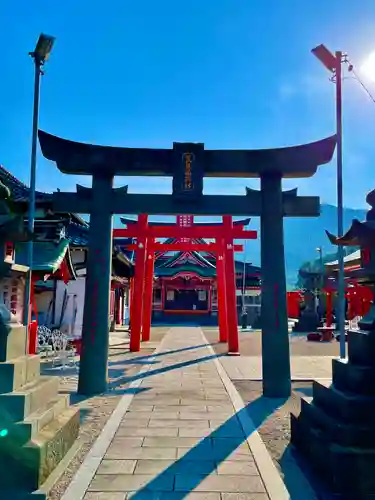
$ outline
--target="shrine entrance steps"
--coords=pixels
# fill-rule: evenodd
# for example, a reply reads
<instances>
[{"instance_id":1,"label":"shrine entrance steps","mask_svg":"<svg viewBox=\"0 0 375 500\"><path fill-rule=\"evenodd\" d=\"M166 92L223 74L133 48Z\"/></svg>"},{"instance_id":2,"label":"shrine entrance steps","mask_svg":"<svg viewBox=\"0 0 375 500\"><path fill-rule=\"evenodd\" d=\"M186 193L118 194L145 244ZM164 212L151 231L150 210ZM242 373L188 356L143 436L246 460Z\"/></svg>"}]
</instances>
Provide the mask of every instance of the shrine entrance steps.
<instances>
[{"instance_id":1,"label":"shrine entrance steps","mask_svg":"<svg viewBox=\"0 0 375 500\"><path fill-rule=\"evenodd\" d=\"M130 386L132 394L125 395L61 500L128 499L173 499L191 498L213 500L282 500L290 498L284 485L254 427L238 394L221 365L211 346L207 344L200 328L170 328L156 352L149 359L149 363L135 378Z\"/></svg>"},{"instance_id":2,"label":"shrine entrance steps","mask_svg":"<svg viewBox=\"0 0 375 500\"><path fill-rule=\"evenodd\" d=\"M31 494L45 482L73 445L79 433L79 409L69 406L69 397L58 393L59 381L57 377L40 376L40 356L26 355L27 347L27 328L21 325L0 323L0 498L6 500L15 500L39 497Z\"/></svg>"}]
</instances>

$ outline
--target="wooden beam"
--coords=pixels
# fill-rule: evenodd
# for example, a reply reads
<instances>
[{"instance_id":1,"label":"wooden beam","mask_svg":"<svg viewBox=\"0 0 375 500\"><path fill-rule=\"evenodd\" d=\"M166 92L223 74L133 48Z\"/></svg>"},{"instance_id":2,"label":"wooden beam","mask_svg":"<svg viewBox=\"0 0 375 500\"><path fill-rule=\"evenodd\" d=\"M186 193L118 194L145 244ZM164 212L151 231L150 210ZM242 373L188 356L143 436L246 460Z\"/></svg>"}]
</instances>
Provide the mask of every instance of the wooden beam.
<instances>
[{"instance_id":1,"label":"wooden beam","mask_svg":"<svg viewBox=\"0 0 375 500\"><path fill-rule=\"evenodd\" d=\"M144 213L151 215L161 215L192 214L202 216L218 216L228 214L234 216L261 216L262 209L258 191L245 196L235 195L204 195L198 200L193 203L183 203L176 200L170 194L129 194L117 192L113 190L111 198L106 205L108 212L115 214L122 214L126 213L136 215ZM319 197L309 196L283 197L284 217L317 217L320 213L320 202ZM86 214L91 212L92 204L91 195L86 197L70 192L57 192L52 195L54 212L64 212Z\"/></svg>"},{"instance_id":2,"label":"wooden beam","mask_svg":"<svg viewBox=\"0 0 375 500\"><path fill-rule=\"evenodd\" d=\"M218 251L218 246L214 243L202 244L198 244L188 243L174 243L168 244L160 243L156 243L151 247L152 251L157 252L180 251L188 251L204 252L213 253ZM135 244L125 245L125 248L130 251L136 251L139 247ZM234 252L242 252L244 247L241 245L236 244L234 247Z\"/></svg>"},{"instance_id":3,"label":"wooden beam","mask_svg":"<svg viewBox=\"0 0 375 500\"><path fill-rule=\"evenodd\" d=\"M245 231L242 227L233 227L230 232L221 226L207 226L199 227L195 226L189 227L167 226L149 226L145 232L140 232L139 228L135 225L124 229L113 229L113 238L147 237L158 238L206 238L211 239L229 237L233 239L257 239L257 232L252 230Z\"/></svg>"}]
</instances>

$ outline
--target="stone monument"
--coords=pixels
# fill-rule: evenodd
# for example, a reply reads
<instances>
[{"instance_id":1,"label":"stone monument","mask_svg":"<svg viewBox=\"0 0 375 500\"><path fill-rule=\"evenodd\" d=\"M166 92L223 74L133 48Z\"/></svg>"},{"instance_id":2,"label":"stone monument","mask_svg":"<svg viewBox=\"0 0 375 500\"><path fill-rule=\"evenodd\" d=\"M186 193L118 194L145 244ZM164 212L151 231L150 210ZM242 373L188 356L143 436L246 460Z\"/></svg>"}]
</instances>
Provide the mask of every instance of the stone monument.
<instances>
[{"instance_id":1,"label":"stone monument","mask_svg":"<svg viewBox=\"0 0 375 500\"><path fill-rule=\"evenodd\" d=\"M305 283L304 299L305 307L293 328L293 332L299 332L308 333L315 332L320 325L321 327L321 323L316 306L316 291L318 288L321 277L321 273L304 271L300 270L299 272Z\"/></svg>"},{"instance_id":2,"label":"stone monument","mask_svg":"<svg viewBox=\"0 0 375 500\"><path fill-rule=\"evenodd\" d=\"M359 323L359 330L348 331L348 360L333 359L332 381L322 382L313 381L313 398L302 398L301 412L298 418L291 416L291 442L326 483L331 491L342 495L341 498L356 500L375 498L375 349L375 307L373 302L369 312ZM354 219L351 228L341 239L327 233L332 243L347 246L361 246L361 254L362 258L361 269L353 272L351 277L361 283L375 288L375 190L367 196L367 201L373 208L368 212L365 223Z\"/></svg>"}]
</instances>

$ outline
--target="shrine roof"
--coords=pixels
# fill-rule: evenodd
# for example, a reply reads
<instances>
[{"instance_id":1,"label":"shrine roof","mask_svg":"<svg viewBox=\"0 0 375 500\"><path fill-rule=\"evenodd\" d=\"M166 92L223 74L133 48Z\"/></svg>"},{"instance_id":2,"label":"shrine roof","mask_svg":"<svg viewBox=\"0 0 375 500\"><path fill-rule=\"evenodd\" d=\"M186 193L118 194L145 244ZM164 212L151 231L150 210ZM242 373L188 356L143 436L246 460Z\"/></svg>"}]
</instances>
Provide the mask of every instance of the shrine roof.
<instances>
[{"instance_id":1,"label":"shrine roof","mask_svg":"<svg viewBox=\"0 0 375 500\"><path fill-rule=\"evenodd\" d=\"M178 261L185 252L180 251L174 253L169 257L164 254L160 254L155 261L155 273L157 270L174 269L174 273L168 273L168 276L179 273L186 264L179 264ZM216 275L216 257L210 253L206 258L202 252L190 252L197 261L197 264L190 263L191 268L196 270L201 269L211 268L215 269L214 275ZM261 268L248 262L245 263L240 260L235 260L235 270L236 274L242 274L245 266L245 276L255 276L260 279Z\"/></svg>"},{"instance_id":2,"label":"shrine roof","mask_svg":"<svg viewBox=\"0 0 375 500\"><path fill-rule=\"evenodd\" d=\"M260 276L261 272L261 268L258 266L256 266L251 263L245 262L245 272L246 276L250 276L255 275ZM239 260L235 260L235 269L236 273L243 273L244 266L244 262Z\"/></svg>"},{"instance_id":3,"label":"shrine roof","mask_svg":"<svg viewBox=\"0 0 375 500\"><path fill-rule=\"evenodd\" d=\"M189 264L178 266L178 268L174 267L155 267L155 277L171 277L178 274L183 273L193 273L198 275L202 277L212 278L216 277L216 267L202 267Z\"/></svg>"},{"instance_id":4,"label":"shrine roof","mask_svg":"<svg viewBox=\"0 0 375 500\"><path fill-rule=\"evenodd\" d=\"M29 196L30 188L25 184L14 176L4 167L0 164L0 180L3 184L9 188L12 194L14 201L29 201ZM44 192L36 191L36 201L45 200L52 200L52 195Z\"/></svg>"},{"instance_id":5,"label":"shrine roof","mask_svg":"<svg viewBox=\"0 0 375 500\"><path fill-rule=\"evenodd\" d=\"M362 222L356 219L354 219L350 228L342 237L338 237L327 231L326 232L329 239L332 244L342 246L354 246L375 245L375 221L370 220Z\"/></svg>"},{"instance_id":6,"label":"shrine roof","mask_svg":"<svg viewBox=\"0 0 375 500\"><path fill-rule=\"evenodd\" d=\"M1 214L0 217L0 240L6 240L14 242L27 241L29 240L30 233L24 228L23 216L13 216Z\"/></svg>"},{"instance_id":7,"label":"shrine roof","mask_svg":"<svg viewBox=\"0 0 375 500\"><path fill-rule=\"evenodd\" d=\"M148 224L150 226L174 226L179 227L176 222L160 221L149 221ZM213 222L194 222L192 226L222 226L222 221L217 222L211 221ZM235 220L233 222L233 226L246 226L250 224L251 218L245 218L247 219ZM124 217L120 217L120 221L125 225L136 224L138 221L135 219Z\"/></svg>"},{"instance_id":8,"label":"shrine roof","mask_svg":"<svg viewBox=\"0 0 375 500\"><path fill-rule=\"evenodd\" d=\"M122 248L117 246L113 246L112 257L112 265L116 275L120 277L124 276L127 277L132 276L133 272L134 265L131 259L125 253Z\"/></svg>"},{"instance_id":9,"label":"shrine roof","mask_svg":"<svg viewBox=\"0 0 375 500\"><path fill-rule=\"evenodd\" d=\"M70 222L67 227L67 232L66 237L72 247L88 247L89 224L84 225ZM124 258L125 258L129 265L132 265L132 251L127 251L124 247L127 245L132 243L132 238L120 238L115 240L113 247L116 251L116 256L123 254Z\"/></svg>"},{"instance_id":10,"label":"shrine roof","mask_svg":"<svg viewBox=\"0 0 375 500\"><path fill-rule=\"evenodd\" d=\"M79 247L87 247L88 243L89 224L85 225L79 224L72 222L70 222L67 226L66 238L67 238L72 246Z\"/></svg>"},{"instance_id":11,"label":"shrine roof","mask_svg":"<svg viewBox=\"0 0 375 500\"><path fill-rule=\"evenodd\" d=\"M25 184L8 171L4 166L0 165L0 180L11 192L12 198L15 202L20 203L28 204L30 197L30 188ZM36 203L49 206L50 204L52 207L52 194L39 191L36 191ZM85 224L85 221L77 214L70 213L70 216L79 224Z\"/></svg>"},{"instance_id":12,"label":"shrine roof","mask_svg":"<svg viewBox=\"0 0 375 500\"><path fill-rule=\"evenodd\" d=\"M176 163L176 151L172 148L167 149L114 147L95 145L77 142L58 137L39 130L39 140L44 157L55 162L62 173L73 174L90 175L105 171L114 175L139 176L173 176ZM287 178L299 178L310 177L315 174L317 167L331 161L336 145L336 135L311 143L297 146L269 149L247 150L205 150L203 144L197 145L189 144L185 146L190 149L199 148L204 177L226 177L257 178L262 174L276 172L280 173ZM175 143L176 147L181 149L181 145Z\"/></svg>"},{"instance_id":13,"label":"shrine roof","mask_svg":"<svg viewBox=\"0 0 375 500\"><path fill-rule=\"evenodd\" d=\"M34 246L32 271L38 272L42 272L46 274L53 274L59 269L65 258L71 277L75 278L75 271L71 259L69 249L69 241L66 239L61 239L59 243L35 241L33 245ZM16 264L26 265L27 261L27 243L17 243L15 248Z\"/></svg>"},{"instance_id":14,"label":"shrine roof","mask_svg":"<svg viewBox=\"0 0 375 500\"><path fill-rule=\"evenodd\" d=\"M360 250L356 250L356 251L351 253L351 254L345 256L344 259L344 263L351 263L356 261L360 259L361 257L361 252ZM325 263L325 266L330 267L337 266L338 264L338 260L336 260L329 262Z\"/></svg>"},{"instance_id":15,"label":"shrine roof","mask_svg":"<svg viewBox=\"0 0 375 500\"><path fill-rule=\"evenodd\" d=\"M367 204L371 207L366 214L366 220L362 222L357 219L352 219L352 224L348 231L341 237L338 237L327 231L325 231L331 243L340 246L368 246L375 247L375 190L372 190L367 194L366 199Z\"/></svg>"},{"instance_id":16,"label":"shrine roof","mask_svg":"<svg viewBox=\"0 0 375 500\"><path fill-rule=\"evenodd\" d=\"M179 251L173 255L169 258L165 260L159 265L156 260L155 266L158 268L163 268L168 267L175 268L175 266L181 267L185 264L179 264L178 261L185 255L191 255L192 259L196 261L196 268L203 267L210 267L215 268L215 265L208 260L199 252L194 251L190 252ZM190 263L193 265L195 263Z\"/></svg>"},{"instance_id":17,"label":"shrine roof","mask_svg":"<svg viewBox=\"0 0 375 500\"><path fill-rule=\"evenodd\" d=\"M161 260L168 260L184 252L177 250L169 250L167 251L161 251L155 252L156 259ZM201 244L203 245L208 243L208 241L202 238L192 238L190 241L193 243ZM208 251L207 252L203 251L198 252L202 257L210 258L214 257L214 254ZM164 244L172 244L178 242L178 238L168 238L163 241Z\"/></svg>"}]
</instances>

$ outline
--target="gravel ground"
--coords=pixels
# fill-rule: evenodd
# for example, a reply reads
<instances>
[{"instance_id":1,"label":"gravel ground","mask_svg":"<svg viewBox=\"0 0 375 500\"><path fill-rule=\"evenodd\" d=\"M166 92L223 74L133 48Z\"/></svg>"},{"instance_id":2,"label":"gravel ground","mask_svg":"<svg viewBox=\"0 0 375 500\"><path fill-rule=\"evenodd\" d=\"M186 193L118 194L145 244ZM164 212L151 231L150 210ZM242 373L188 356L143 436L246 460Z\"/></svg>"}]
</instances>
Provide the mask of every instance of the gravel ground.
<instances>
[{"instance_id":1,"label":"gravel ground","mask_svg":"<svg viewBox=\"0 0 375 500\"><path fill-rule=\"evenodd\" d=\"M280 465L284 452L288 445L290 440L290 413L299 416L302 396L311 396L312 390L312 382L293 382L293 390L292 395L267 418L261 423L258 429L261 436L267 448L282 474L282 468ZM262 397L262 382L258 381L242 381L233 381L245 404L249 404L249 408L251 411L251 403Z\"/></svg>"},{"instance_id":2,"label":"gravel ground","mask_svg":"<svg viewBox=\"0 0 375 500\"><path fill-rule=\"evenodd\" d=\"M49 493L48 500L60 500L65 491L85 457L102 430L119 402L124 391L130 383L120 383L110 393L89 398L79 398L76 394L77 381L76 377L67 375L61 379L60 393L71 393L71 403L81 409L81 422L80 433L78 438L79 450L62 475ZM139 372L143 366L147 363L147 359L138 359L146 356L151 355L166 333L170 328L154 328L151 337L151 343L143 344L140 353L130 353L126 345L109 349L109 377L112 382L124 376L131 377Z\"/></svg>"},{"instance_id":3,"label":"gravel ground","mask_svg":"<svg viewBox=\"0 0 375 500\"><path fill-rule=\"evenodd\" d=\"M291 356L339 356L339 343L335 339L331 342L308 342L305 335L298 335L290 334L290 350ZM253 331L244 331L239 330L240 352L242 355L249 356L258 356L262 354L261 343L261 331L257 330ZM225 343L222 344L218 343L218 330L211 328L204 328L204 333L207 339L211 344L217 354L227 353L227 347Z\"/></svg>"},{"instance_id":4,"label":"gravel ground","mask_svg":"<svg viewBox=\"0 0 375 500\"><path fill-rule=\"evenodd\" d=\"M293 482L288 465L290 458L290 414L299 415L301 406L301 397L312 397L312 381L304 381L292 382L292 395L272 412L269 416L258 414L259 418L257 422L257 415L255 403L262 398L262 382L256 381L240 381L233 381L245 404L249 405L248 410L252 419L257 426L258 431L275 465L286 485L292 486ZM298 462L301 472L305 475L306 479L310 484L319 500L329 500L338 499L338 497L331 495L306 466ZM293 496L293 498L301 498Z\"/></svg>"}]
</instances>

